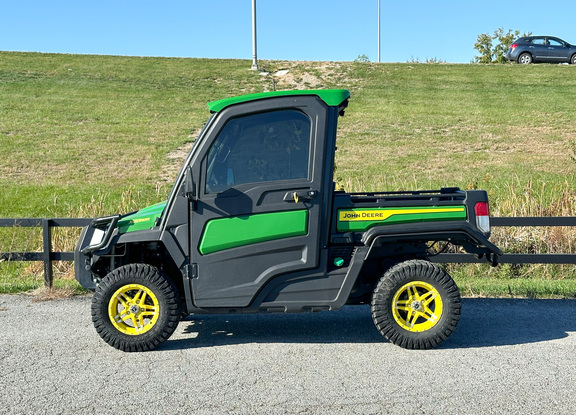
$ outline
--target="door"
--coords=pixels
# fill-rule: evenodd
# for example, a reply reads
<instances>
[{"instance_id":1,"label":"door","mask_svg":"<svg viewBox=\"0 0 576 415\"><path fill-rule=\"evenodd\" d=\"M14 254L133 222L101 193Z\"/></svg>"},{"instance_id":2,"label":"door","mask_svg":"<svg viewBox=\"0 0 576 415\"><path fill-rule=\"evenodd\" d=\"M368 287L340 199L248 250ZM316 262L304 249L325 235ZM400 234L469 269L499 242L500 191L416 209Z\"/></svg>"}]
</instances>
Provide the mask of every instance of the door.
<instances>
[{"instance_id":1,"label":"door","mask_svg":"<svg viewBox=\"0 0 576 415\"><path fill-rule=\"evenodd\" d=\"M554 38L548 38L548 42L549 56L551 61L568 62L570 57L569 54L570 49L566 44L558 39Z\"/></svg>"},{"instance_id":2,"label":"door","mask_svg":"<svg viewBox=\"0 0 576 415\"><path fill-rule=\"evenodd\" d=\"M530 52L532 53L535 59L540 60L547 60L550 52L548 48L548 45L545 37L536 37L533 38L529 47Z\"/></svg>"},{"instance_id":3,"label":"door","mask_svg":"<svg viewBox=\"0 0 576 415\"><path fill-rule=\"evenodd\" d=\"M282 97L232 106L222 111L208 133L192 163L193 176L198 179L198 195L195 209L190 216L191 261L194 272L192 287L194 305L199 308L220 307L246 307L263 287L281 275L319 267L320 234L322 227L322 212L327 192L324 176L326 157L332 164L333 149L326 151L328 108L317 96L301 97Z\"/></svg>"}]
</instances>

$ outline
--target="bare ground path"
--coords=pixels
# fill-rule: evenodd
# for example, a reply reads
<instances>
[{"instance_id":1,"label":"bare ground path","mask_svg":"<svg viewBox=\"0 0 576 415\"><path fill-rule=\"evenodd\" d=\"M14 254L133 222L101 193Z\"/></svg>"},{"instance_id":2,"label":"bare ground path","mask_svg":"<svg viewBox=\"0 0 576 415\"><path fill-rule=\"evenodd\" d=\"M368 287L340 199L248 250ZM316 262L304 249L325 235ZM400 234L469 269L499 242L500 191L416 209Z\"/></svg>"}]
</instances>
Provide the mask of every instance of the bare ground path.
<instances>
[{"instance_id":1,"label":"bare ground path","mask_svg":"<svg viewBox=\"0 0 576 415\"><path fill-rule=\"evenodd\" d=\"M0 414L38 413L57 414L80 413L86 414L131 413L164 414L184 413L201 414L283 414L288 413L317 414L434 414L569 413L576 410L573 394L576 381L576 300L463 299L463 316L455 333L439 348L428 351L406 351L386 342L373 327L368 308L356 306L333 312L291 315L233 315L195 316L181 322L174 336L156 351L130 354L117 351L99 339L89 317L90 296L36 303L29 296L0 295Z\"/></svg>"}]
</instances>

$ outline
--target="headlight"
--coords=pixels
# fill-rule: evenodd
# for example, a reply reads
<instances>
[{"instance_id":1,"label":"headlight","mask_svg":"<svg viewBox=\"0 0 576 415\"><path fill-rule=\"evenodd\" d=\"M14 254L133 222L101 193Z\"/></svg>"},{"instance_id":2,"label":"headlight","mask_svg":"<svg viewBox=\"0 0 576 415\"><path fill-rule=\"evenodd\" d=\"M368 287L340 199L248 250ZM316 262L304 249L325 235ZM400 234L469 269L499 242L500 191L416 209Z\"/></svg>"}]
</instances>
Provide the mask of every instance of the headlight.
<instances>
[{"instance_id":1,"label":"headlight","mask_svg":"<svg viewBox=\"0 0 576 415\"><path fill-rule=\"evenodd\" d=\"M104 238L106 232L102 229L98 228L95 228L88 247L91 247L100 244Z\"/></svg>"},{"instance_id":2,"label":"headlight","mask_svg":"<svg viewBox=\"0 0 576 415\"><path fill-rule=\"evenodd\" d=\"M81 250L81 254L85 254L102 249L108 244L120 217L119 215L118 215L108 217L95 219L89 226L92 228L92 233L89 244Z\"/></svg>"}]
</instances>

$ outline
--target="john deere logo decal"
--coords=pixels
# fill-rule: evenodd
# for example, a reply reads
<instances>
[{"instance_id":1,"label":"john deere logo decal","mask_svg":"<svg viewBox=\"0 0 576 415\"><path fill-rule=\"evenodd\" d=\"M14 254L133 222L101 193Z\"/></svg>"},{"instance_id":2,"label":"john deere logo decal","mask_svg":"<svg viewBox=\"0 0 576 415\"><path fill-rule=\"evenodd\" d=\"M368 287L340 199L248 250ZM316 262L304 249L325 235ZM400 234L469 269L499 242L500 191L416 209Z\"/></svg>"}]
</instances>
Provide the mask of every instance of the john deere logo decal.
<instances>
[{"instance_id":1,"label":"john deere logo decal","mask_svg":"<svg viewBox=\"0 0 576 415\"><path fill-rule=\"evenodd\" d=\"M340 211L340 215L339 220L344 221L357 221L377 219L384 220L391 215L385 212L373 211Z\"/></svg>"},{"instance_id":2,"label":"john deere logo decal","mask_svg":"<svg viewBox=\"0 0 576 415\"><path fill-rule=\"evenodd\" d=\"M145 217L147 218L141 218L135 219L130 221L132 225L133 224L140 223L149 221L151 218L149 217Z\"/></svg>"},{"instance_id":3,"label":"john deere logo decal","mask_svg":"<svg viewBox=\"0 0 576 415\"><path fill-rule=\"evenodd\" d=\"M371 226L398 223L420 222L434 220L458 220L466 218L466 210L464 206L443 206L443 207L383 208L355 209L343 209L338 211L338 231L362 231L367 229Z\"/></svg>"}]
</instances>

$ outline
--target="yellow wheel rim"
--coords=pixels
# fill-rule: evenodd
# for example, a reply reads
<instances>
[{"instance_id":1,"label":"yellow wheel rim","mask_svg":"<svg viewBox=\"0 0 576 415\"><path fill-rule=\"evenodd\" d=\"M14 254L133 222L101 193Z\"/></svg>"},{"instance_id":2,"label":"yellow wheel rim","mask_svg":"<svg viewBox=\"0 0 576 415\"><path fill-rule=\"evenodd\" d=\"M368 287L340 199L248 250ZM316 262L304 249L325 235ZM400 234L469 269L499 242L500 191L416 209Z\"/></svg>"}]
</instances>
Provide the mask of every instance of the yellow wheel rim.
<instances>
[{"instance_id":1,"label":"yellow wheel rim","mask_svg":"<svg viewBox=\"0 0 576 415\"><path fill-rule=\"evenodd\" d=\"M108 308L108 312L110 320L116 329L125 334L130 335L140 335L149 331L157 322L159 315L159 304L157 299L153 292L147 287L137 284L129 284L121 287L113 294L109 302Z\"/></svg>"},{"instance_id":2,"label":"yellow wheel rim","mask_svg":"<svg viewBox=\"0 0 576 415\"><path fill-rule=\"evenodd\" d=\"M396 293L392 302L392 311L395 321L403 328L411 332L422 332L430 329L436 325L442 316L443 306L442 298L436 289L431 285L425 282L419 281L412 281L402 286Z\"/></svg>"}]
</instances>

